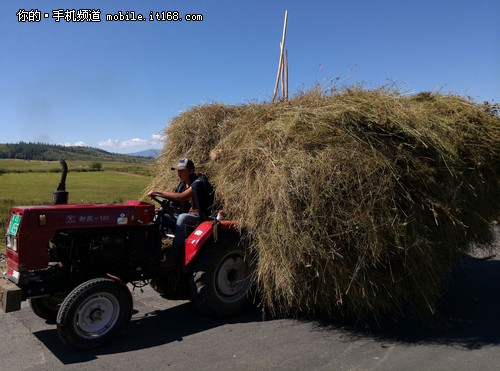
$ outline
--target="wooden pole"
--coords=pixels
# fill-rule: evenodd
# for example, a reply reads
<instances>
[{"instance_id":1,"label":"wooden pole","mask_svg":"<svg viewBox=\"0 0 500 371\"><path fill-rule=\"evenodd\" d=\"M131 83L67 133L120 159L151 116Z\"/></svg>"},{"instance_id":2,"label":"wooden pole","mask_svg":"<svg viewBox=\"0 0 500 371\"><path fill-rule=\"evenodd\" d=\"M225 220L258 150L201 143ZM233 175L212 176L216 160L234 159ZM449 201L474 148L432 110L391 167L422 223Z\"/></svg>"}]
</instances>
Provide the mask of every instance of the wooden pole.
<instances>
[{"instance_id":1,"label":"wooden pole","mask_svg":"<svg viewBox=\"0 0 500 371\"><path fill-rule=\"evenodd\" d=\"M286 50L284 50L282 56L282 61L280 75L281 79L281 99L284 100L285 96L285 72L284 74L286 63L286 53L285 55Z\"/></svg>"},{"instance_id":2,"label":"wooden pole","mask_svg":"<svg viewBox=\"0 0 500 371\"><path fill-rule=\"evenodd\" d=\"M285 87L285 100L288 101L288 52L289 51L285 50Z\"/></svg>"},{"instance_id":3,"label":"wooden pole","mask_svg":"<svg viewBox=\"0 0 500 371\"><path fill-rule=\"evenodd\" d=\"M278 70L275 85L273 97L272 101L274 102L275 100L278 89L278 85L280 80L280 76L282 72L283 66L283 54L285 46L285 42L286 34L287 22L288 12L286 9L285 13L285 17L283 30L282 41L280 45L280 56Z\"/></svg>"}]
</instances>

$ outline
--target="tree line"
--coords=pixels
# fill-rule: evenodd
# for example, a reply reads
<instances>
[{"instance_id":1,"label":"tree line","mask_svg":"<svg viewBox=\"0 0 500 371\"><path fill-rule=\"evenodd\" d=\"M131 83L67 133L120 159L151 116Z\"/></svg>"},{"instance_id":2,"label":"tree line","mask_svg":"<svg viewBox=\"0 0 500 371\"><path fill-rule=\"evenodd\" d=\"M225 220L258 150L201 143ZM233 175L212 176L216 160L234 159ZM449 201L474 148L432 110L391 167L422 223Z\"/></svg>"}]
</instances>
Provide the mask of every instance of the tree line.
<instances>
[{"instance_id":1,"label":"tree line","mask_svg":"<svg viewBox=\"0 0 500 371\"><path fill-rule=\"evenodd\" d=\"M52 161L59 160L63 154L73 153L78 154L90 154L88 150L85 152L85 148L71 147L41 143L21 142L14 144L9 143L0 145L0 158L7 159L37 160L48 161Z\"/></svg>"},{"instance_id":2,"label":"tree line","mask_svg":"<svg viewBox=\"0 0 500 371\"><path fill-rule=\"evenodd\" d=\"M24 142L20 142L14 144L10 143L4 144L0 144L0 159L7 159L35 160L44 161L57 161L63 158L69 160L120 160L133 163L142 161L132 156L113 154L100 149L89 147L71 147L60 145L42 143Z\"/></svg>"}]
</instances>

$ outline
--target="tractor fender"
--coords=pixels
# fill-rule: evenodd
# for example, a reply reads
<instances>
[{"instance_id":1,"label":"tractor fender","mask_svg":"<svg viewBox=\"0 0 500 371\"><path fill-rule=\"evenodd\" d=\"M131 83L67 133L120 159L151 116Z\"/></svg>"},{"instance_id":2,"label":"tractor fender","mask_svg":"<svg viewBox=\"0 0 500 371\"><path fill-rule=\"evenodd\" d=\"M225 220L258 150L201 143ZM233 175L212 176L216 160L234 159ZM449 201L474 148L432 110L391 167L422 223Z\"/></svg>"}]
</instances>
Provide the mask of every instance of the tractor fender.
<instances>
[{"instance_id":1,"label":"tractor fender","mask_svg":"<svg viewBox=\"0 0 500 371\"><path fill-rule=\"evenodd\" d=\"M209 239L214 235L214 228L218 227L220 231L235 230L236 228L235 222L227 220L223 220L221 221L206 221L201 223L197 227L188 237L185 242L185 256L184 265L187 266L196 256Z\"/></svg>"},{"instance_id":2,"label":"tractor fender","mask_svg":"<svg viewBox=\"0 0 500 371\"><path fill-rule=\"evenodd\" d=\"M123 280L116 276L109 274L111 273L106 273L106 276L109 278L113 279L113 280L118 282L124 285L125 286L127 285Z\"/></svg>"}]
</instances>

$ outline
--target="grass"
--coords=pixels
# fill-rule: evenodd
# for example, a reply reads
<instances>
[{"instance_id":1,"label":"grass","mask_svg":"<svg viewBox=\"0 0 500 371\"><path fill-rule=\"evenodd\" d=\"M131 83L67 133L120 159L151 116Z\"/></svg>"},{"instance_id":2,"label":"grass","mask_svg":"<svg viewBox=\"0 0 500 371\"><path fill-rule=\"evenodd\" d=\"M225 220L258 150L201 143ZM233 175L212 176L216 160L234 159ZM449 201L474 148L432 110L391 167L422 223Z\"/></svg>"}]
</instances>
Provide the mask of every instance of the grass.
<instances>
[{"instance_id":1,"label":"grass","mask_svg":"<svg viewBox=\"0 0 500 371\"><path fill-rule=\"evenodd\" d=\"M59 161L17 160L19 159L0 159L0 174L4 173L35 172L61 172L61 167ZM144 159L144 163L140 164L133 164L123 161L98 161L102 166L102 171L112 171L130 173L149 176L152 170L151 168L152 160ZM70 171L78 172L91 171L92 164L97 161L72 160L67 162Z\"/></svg>"}]
</instances>

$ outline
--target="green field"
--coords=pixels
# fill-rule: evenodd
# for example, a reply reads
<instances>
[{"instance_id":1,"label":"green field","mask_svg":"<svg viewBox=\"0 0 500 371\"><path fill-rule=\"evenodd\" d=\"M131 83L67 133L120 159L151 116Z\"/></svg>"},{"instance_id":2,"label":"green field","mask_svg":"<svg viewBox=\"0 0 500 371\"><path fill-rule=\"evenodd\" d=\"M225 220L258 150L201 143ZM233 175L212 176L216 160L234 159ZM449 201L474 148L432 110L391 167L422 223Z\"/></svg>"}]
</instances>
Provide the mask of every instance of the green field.
<instances>
[{"instance_id":1,"label":"green field","mask_svg":"<svg viewBox=\"0 0 500 371\"><path fill-rule=\"evenodd\" d=\"M131 163L124 161L95 161L75 160L67 161L69 171L77 172L90 171L93 163L101 163L103 171L112 171L139 174L140 175L150 175L153 162L152 160L144 159L144 163ZM16 159L0 159L0 174L8 173L29 172L61 172L61 167L59 161L22 160Z\"/></svg>"},{"instance_id":2,"label":"green field","mask_svg":"<svg viewBox=\"0 0 500 371\"><path fill-rule=\"evenodd\" d=\"M132 164L110 163L102 162L102 171L78 171L78 167L84 168L89 162L68 162L69 170L66 181L66 189L69 193L69 203L120 203L126 200L138 199L151 180L151 175L143 175L151 172L151 164ZM61 165L57 162L10 160L0 160L0 168L4 169L4 173L0 173L0 227L4 232L11 206L50 204L52 200L52 193L59 185L61 173L55 171L60 171ZM0 252L3 252L5 247L1 243Z\"/></svg>"}]
</instances>

